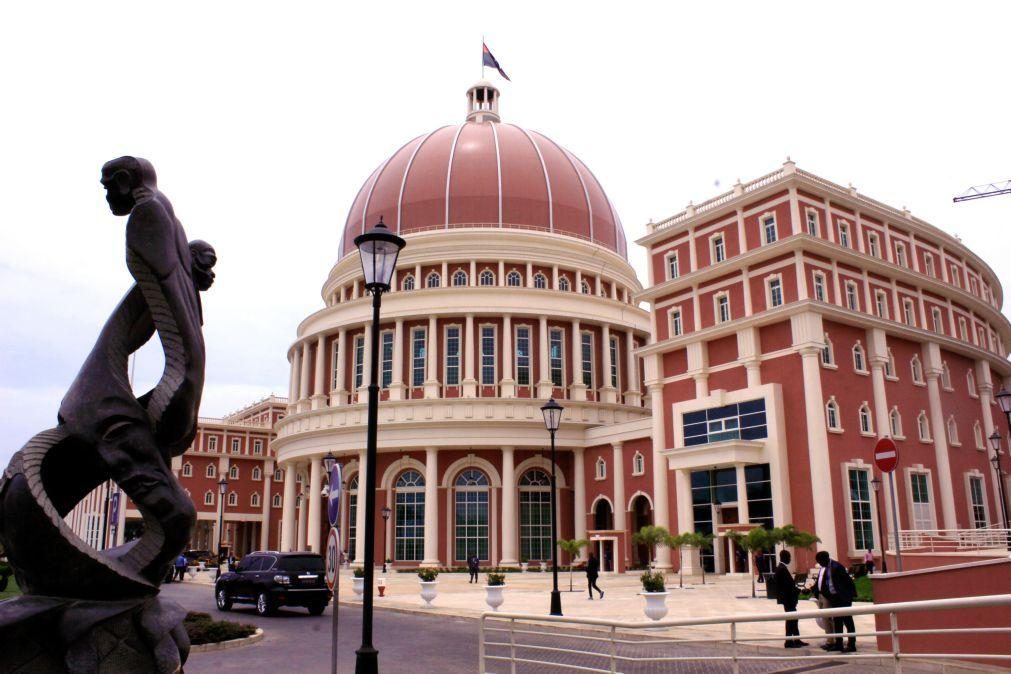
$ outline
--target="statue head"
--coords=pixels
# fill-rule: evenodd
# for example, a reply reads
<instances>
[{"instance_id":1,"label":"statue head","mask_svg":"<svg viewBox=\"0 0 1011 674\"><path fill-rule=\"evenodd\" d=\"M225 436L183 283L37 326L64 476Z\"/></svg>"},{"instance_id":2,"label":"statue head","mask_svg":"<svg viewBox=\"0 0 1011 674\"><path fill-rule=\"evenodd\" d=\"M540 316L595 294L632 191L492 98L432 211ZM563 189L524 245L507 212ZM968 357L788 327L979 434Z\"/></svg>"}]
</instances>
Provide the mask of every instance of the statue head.
<instances>
[{"instance_id":1,"label":"statue head","mask_svg":"<svg viewBox=\"0 0 1011 674\"><path fill-rule=\"evenodd\" d=\"M195 287L199 291L207 291L211 286L215 278L213 270L217 260L216 253L213 247L207 242L200 240L194 240L189 243L192 261L192 276Z\"/></svg>"},{"instance_id":2,"label":"statue head","mask_svg":"<svg viewBox=\"0 0 1011 674\"><path fill-rule=\"evenodd\" d=\"M156 174L151 163L144 159L130 156L124 156L105 163L102 169L101 183L106 190L106 199L114 215L128 215L139 200L157 192Z\"/></svg>"}]
</instances>

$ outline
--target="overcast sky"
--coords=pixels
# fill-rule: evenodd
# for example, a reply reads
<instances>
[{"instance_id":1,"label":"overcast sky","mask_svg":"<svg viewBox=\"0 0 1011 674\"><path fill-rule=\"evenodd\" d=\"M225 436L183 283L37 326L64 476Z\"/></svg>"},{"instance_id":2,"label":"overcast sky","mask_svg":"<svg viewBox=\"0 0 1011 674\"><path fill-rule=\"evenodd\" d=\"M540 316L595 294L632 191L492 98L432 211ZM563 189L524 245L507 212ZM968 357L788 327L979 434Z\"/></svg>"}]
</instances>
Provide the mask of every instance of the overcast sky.
<instances>
[{"instance_id":1,"label":"overcast sky","mask_svg":"<svg viewBox=\"0 0 1011 674\"><path fill-rule=\"evenodd\" d=\"M98 181L101 164L129 153L150 159L190 238L205 238L219 250L218 280L204 304L208 357L203 416L219 416L271 393L287 395L288 369L285 353L300 320L321 306L320 287L335 260L339 235L352 199L372 170L409 138L464 118L466 89L479 78L482 33L513 83L487 76L502 88L502 119L545 133L584 160L600 179L623 220L630 241L644 235L644 224L774 169L788 156L807 169L914 214L964 239L1008 284L1011 196L955 205L950 198L973 184L1009 179L1008 88L1004 80L1011 4L963 2L932 9L925 3L665 3L631 9L611 2L462 3L134 2L7 3L0 16L0 316L0 465L33 434L54 425L60 400L113 307L131 283L124 261L124 220L108 213ZM151 386L162 368L160 349L150 344L138 356L136 388ZM645 281L642 251L632 244L631 258Z\"/></svg>"}]
</instances>

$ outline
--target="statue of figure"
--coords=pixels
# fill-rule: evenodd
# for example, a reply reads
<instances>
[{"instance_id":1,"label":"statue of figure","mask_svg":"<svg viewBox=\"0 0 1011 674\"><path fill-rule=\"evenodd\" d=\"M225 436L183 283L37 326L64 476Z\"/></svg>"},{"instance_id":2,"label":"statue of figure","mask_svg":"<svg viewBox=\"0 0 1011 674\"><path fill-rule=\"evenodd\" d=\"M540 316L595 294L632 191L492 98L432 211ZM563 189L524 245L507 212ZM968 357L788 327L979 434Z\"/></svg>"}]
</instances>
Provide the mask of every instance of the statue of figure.
<instances>
[{"instance_id":1,"label":"statue of figure","mask_svg":"<svg viewBox=\"0 0 1011 674\"><path fill-rule=\"evenodd\" d=\"M56 428L37 434L13 458L0 480L0 541L6 549L20 587L29 595L106 601L155 596L172 563L189 542L196 517L194 506L171 472L171 458L182 454L195 438L205 363L200 292L208 289L214 281L215 250L204 241L189 242L169 200L158 190L153 166L142 158L122 157L104 164L101 179L112 214L126 217L126 264L136 283L114 310L61 404ZM72 533L62 519L86 494L111 477L126 493L143 516L144 532L140 538L109 550L96 551ZM128 374L129 357L157 333L163 349L165 368L154 389L138 397L133 393Z\"/></svg>"}]
</instances>

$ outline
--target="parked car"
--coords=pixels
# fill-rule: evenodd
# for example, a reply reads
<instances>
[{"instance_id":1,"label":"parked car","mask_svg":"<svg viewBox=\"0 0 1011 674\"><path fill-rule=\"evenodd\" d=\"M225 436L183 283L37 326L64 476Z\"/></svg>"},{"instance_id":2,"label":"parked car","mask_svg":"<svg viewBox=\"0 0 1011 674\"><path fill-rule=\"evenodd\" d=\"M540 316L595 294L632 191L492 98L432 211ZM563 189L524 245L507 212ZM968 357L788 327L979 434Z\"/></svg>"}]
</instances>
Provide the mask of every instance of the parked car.
<instances>
[{"instance_id":1,"label":"parked car","mask_svg":"<svg viewBox=\"0 0 1011 674\"><path fill-rule=\"evenodd\" d=\"M195 565L202 561L207 565L213 565L215 557L209 550L195 550L186 550L183 554L191 565Z\"/></svg>"},{"instance_id":2,"label":"parked car","mask_svg":"<svg viewBox=\"0 0 1011 674\"><path fill-rule=\"evenodd\" d=\"M240 560L235 570L223 574L214 585L218 610L229 611L234 603L254 604L259 615L271 615L279 606L299 606L307 608L311 615L318 616L323 613L332 595L326 584L323 558L319 554L306 552L291 552L259 551L247 555Z\"/></svg>"}]
</instances>

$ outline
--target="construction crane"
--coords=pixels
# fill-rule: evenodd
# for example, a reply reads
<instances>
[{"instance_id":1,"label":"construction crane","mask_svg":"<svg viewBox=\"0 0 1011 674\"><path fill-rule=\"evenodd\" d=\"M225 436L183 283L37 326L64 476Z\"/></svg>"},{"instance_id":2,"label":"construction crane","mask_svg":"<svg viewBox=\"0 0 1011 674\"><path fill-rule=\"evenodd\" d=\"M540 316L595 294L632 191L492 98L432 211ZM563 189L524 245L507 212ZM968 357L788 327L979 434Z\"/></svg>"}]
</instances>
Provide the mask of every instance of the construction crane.
<instances>
[{"instance_id":1,"label":"construction crane","mask_svg":"<svg viewBox=\"0 0 1011 674\"><path fill-rule=\"evenodd\" d=\"M1011 194L1011 180L1002 182L975 186L970 188L961 194L953 198L954 203L1006 194Z\"/></svg>"}]
</instances>

